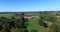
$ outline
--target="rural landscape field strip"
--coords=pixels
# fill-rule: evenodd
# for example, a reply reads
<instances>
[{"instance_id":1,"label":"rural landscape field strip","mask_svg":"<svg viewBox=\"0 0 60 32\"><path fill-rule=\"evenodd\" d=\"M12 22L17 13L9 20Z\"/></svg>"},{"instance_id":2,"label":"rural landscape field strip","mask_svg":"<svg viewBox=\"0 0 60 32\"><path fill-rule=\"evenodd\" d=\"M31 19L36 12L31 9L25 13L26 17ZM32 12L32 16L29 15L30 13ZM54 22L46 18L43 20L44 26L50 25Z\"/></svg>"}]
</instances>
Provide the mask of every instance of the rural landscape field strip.
<instances>
[{"instance_id":1,"label":"rural landscape field strip","mask_svg":"<svg viewBox=\"0 0 60 32\"><path fill-rule=\"evenodd\" d=\"M13 16L13 14L0 14L0 18L1 16L6 17Z\"/></svg>"}]
</instances>

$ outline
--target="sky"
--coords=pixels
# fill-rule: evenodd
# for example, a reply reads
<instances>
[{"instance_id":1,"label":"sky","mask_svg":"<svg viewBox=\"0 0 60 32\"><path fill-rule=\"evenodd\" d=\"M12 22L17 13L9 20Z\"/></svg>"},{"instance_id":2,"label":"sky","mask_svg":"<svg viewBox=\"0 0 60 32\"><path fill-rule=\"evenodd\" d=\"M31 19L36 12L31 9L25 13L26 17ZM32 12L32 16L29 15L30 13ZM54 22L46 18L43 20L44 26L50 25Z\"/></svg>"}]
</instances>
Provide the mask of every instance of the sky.
<instances>
[{"instance_id":1,"label":"sky","mask_svg":"<svg viewBox=\"0 0 60 32\"><path fill-rule=\"evenodd\" d=\"M60 10L60 0L0 0L0 12L21 12L34 11L55 11Z\"/></svg>"}]
</instances>

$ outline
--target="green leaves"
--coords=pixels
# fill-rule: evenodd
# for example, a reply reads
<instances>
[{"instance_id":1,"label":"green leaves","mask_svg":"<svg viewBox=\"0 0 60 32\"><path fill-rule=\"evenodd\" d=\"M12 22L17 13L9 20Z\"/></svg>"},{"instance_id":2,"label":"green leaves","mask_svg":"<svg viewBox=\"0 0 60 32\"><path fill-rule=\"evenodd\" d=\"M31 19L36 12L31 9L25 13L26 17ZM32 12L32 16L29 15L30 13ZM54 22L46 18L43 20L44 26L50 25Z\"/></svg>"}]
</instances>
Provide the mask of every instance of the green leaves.
<instances>
[{"instance_id":1,"label":"green leaves","mask_svg":"<svg viewBox=\"0 0 60 32\"><path fill-rule=\"evenodd\" d=\"M44 27L46 27L51 26L48 24L55 23L57 22L57 18L53 15L47 15L41 14L39 20L39 24Z\"/></svg>"},{"instance_id":2,"label":"green leaves","mask_svg":"<svg viewBox=\"0 0 60 32\"><path fill-rule=\"evenodd\" d=\"M54 32L60 32L60 26L54 23L50 26L50 29Z\"/></svg>"},{"instance_id":3,"label":"green leaves","mask_svg":"<svg viewBox=\"0 0 60 32\"><path fill-rule=\"evenodd\" d=\"M16 29L16 28L19 29L19 31L23 31L21 30L21 26L23 23L22 23L22 20L21 20L22 18L21 19L20 18L16 18L14 16L9 18L6 17L0 17L0 25L1 27L0 28L2 28L2 30L1 31L4 31L4 32L11 31L12 27L15 29ZM18 31L18 30L17 31Z\"/></svg>"},{"instance_id":4,"label":"green leaves","mask_svg":"<svg viewBox=\"0 0 60 32\"><path fill-rule=\"evenodd\" d=\"M46 21L51 22L56 22L57 20L58 19L54 16L48 16L48 14L45 18Z\"/></svg>"}]
</instances>

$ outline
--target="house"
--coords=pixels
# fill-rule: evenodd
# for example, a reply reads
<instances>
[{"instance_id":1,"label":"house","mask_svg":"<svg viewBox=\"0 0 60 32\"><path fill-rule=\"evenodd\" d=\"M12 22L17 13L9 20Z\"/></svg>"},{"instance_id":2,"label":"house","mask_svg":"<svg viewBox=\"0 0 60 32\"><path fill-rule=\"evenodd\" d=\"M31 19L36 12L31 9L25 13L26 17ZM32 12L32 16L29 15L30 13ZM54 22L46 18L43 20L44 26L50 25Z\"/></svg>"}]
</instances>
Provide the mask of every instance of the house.
<instances>
[{"instance_id":1,"label":"house","mask_svg":"<svg viewBox=\"0 0 60 32\"><path fill-rule=\"evenodd\" d=\"M24 18L31 19L33 17L30 15L24 15Z\"/></svg>"},{"instance_id":2,"label":"house","mask_svg":"<svg viewBox=\"0 0 60 32\"><path fill-rule=\"evenodd\" d=\"M39 16L35 15L24 15L24 18L30 19L33 18L39 18Z\"/></svg>"}]
</instances>

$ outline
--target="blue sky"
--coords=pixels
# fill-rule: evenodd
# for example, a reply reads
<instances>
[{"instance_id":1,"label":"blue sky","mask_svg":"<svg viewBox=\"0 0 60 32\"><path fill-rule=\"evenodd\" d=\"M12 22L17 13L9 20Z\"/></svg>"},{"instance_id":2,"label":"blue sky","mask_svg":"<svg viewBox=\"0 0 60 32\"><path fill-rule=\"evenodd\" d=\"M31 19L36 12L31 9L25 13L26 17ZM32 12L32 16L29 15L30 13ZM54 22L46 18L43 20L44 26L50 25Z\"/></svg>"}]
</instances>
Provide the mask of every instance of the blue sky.
<instances>
[{"instance_id":1,"label":"blue sky","mask_svg":"<svg viewBox=\"0 0 60 32\"><path fill-rule=\"evenodd\" d=\"M52 10L50 11L54 10L57 11L55 10L60 10L60 0L0 0L0 12L19 12L32 11L47 11L45 10L49 11Z\"/></svg>"}]
</instances>

